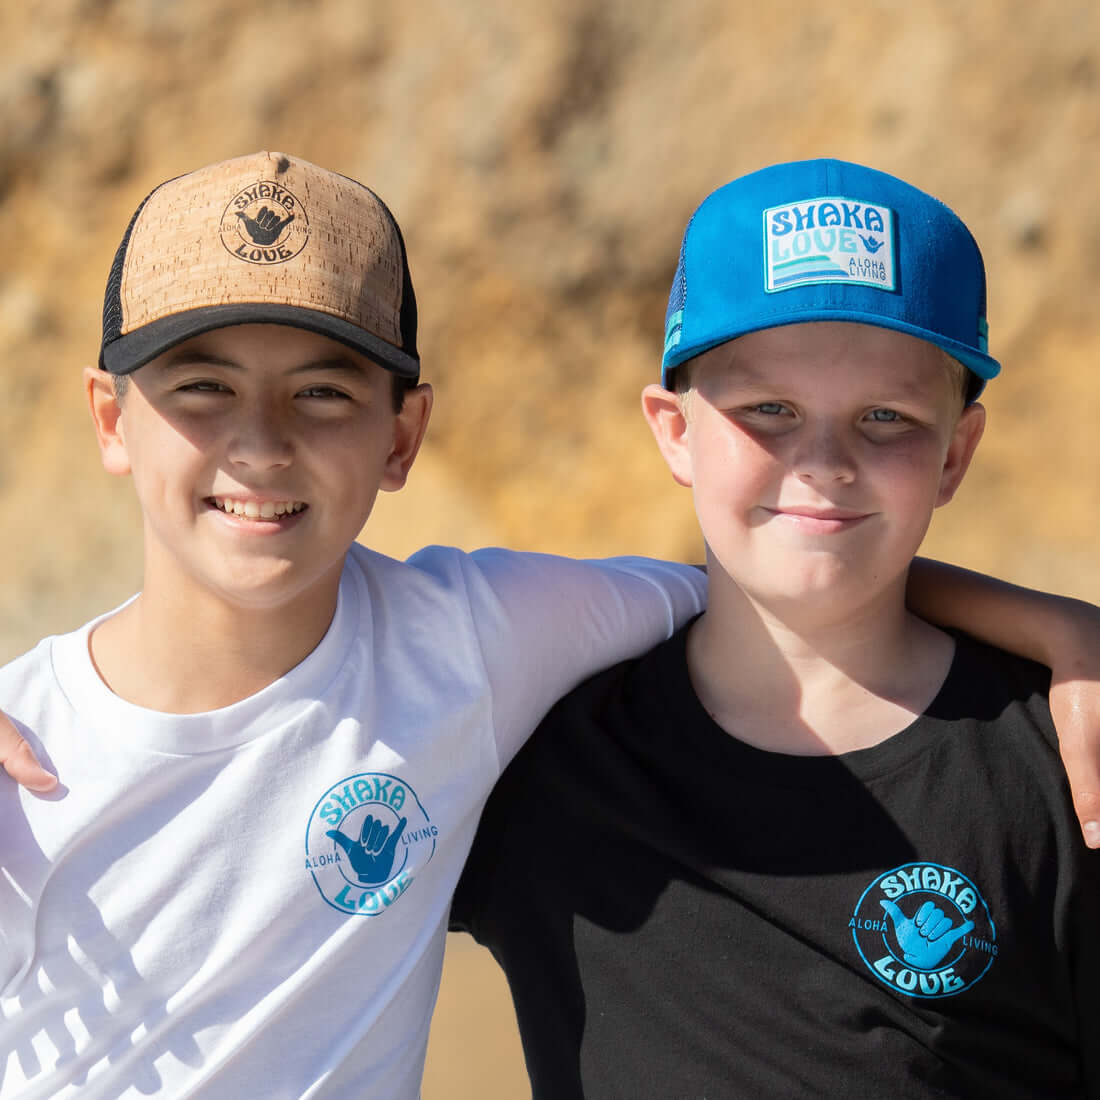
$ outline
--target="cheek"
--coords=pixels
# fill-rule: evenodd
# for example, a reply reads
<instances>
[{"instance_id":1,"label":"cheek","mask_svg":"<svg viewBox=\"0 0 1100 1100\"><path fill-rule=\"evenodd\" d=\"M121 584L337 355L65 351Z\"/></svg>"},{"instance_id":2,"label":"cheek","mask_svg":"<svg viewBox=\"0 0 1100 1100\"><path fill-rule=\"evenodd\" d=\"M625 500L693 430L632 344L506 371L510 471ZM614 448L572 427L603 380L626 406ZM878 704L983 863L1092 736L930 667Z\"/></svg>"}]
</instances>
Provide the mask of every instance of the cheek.
<instances>
[{"instance_id":1,"label":"cheek","mask_svg":"<svg viewBox=\"0 0 1100 1100\"><path fill-rule=\"evenodd\" d=\"M938 491L945 458L945 450L937 439L924 437L882 449L870 455L872 471L884 483L888 483L896 494L918 498L935 497Z\"/></svg>"},{"instance_id":2,"label":"cheek","mask_svg":"<svg viewBox=\"0 0 1100 1100\"><path fill-rule=\"evenodd\" d=\"M200 434L187 435L171 430L164 430L154 433L132 432L127 441L127 449L132 465L132 475L136 492L143 500L164 499L181 495L190 496L195 490L195 482L217 452L213 441L204 439Z\"/></svg>"},{"instance_id":3,"label":"cheek","mask_svg":"<svg viewBox=\"0 0 1100 1100\"><path fill-rule=\"evenodd\" d=\"M728 528L742 526L755 506L774 500L778 496L785 469L783 463L764 446L742 432L730 431L709 440L695 449L692 456L693 490L695 509L704 537L709 540L726 541L733 536Z\"/></svg>"},{"instance_id":4,"label":"cheek","mask_svg":"<svg viewBox=\"0 0 1100 1100\"><path fill-rule=\"evenodd\" d=\"M384 430L374 426L338 426L332 425L314 435L299 453L301 462L310 467L314 476L328 483L334 491L350 498L358 498L368 493L374 494L392 445Z\"/></svg>"},{"instance_id":5,"label":"cheek","mask_svg":"<svg viewBox=\"0 0 1100 1100\"><path fill-rule=\"evenodd\" d=\"M175 466L192 461L192 456L212 452L216 445L218 430L215 418L190 417L179 415L171 417L161 416L150 410L142 410L144 414L129 421L124 418L122 424L123 434L130 457L136 463Z\"/></svg>"},{"instance_id":6,"label":"cheek","mask_svg":"<svg viewBox=\"0 0 1100 1100\"><path fill-rule=\"evenodd\" d=\"M758 481L772 478L783 469L781 444L775 441L761 440L725 422L710 426L693 437L691 450L693 471L697 480L706 484L723 485L729 492L739 485L747 486Z\"/></svg>"}]
</instances>

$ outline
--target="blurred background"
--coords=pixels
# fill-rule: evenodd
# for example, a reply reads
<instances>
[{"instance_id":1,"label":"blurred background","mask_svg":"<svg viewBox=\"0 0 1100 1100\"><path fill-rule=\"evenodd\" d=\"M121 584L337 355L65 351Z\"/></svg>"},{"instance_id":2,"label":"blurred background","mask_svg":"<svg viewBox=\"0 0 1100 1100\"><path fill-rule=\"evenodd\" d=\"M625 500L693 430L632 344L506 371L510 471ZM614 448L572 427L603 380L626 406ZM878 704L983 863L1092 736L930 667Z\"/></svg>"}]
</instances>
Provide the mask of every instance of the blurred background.
<instances>
[{"instance_id":1,"label":"blurred background","mask_svg":"<svg viewBox=\"0 0 1100 1100\"><path fill-rule=\"evenodd\" d=\"M976 233L989 269L990 346L1005 370L988 388L989 430L956 503L937 516L925 552L1025 583L1100 601L1095 545L1099 513L1100 259L1100 9L1093 0L866 0L848 3L619 0L406 0L396 5L373 0L33 0L0 8L0 317L3 399L0 403L0 662L120 601L140 587L140 522L128 486L102 473L83 405L79 369L96 359L103 286L118 241L136 205L159 182L204 164L264 148L288 152L362 180L383 196L403 226L420 303L423 374L438 390L431 435L405 492L382 499L362 539L401 557L427 542L506 545L589 556L629 551L699 560L690 499L665 473L638 411L638 390L658 374L664 307L684 223L707 192L766 163L824 154L855 160L898 174L947 201ZM467 941L453 937L429 1061L425 1100L524 1096L526 1089L506 991L490 960Z\"/></svg>"}]
</instances>

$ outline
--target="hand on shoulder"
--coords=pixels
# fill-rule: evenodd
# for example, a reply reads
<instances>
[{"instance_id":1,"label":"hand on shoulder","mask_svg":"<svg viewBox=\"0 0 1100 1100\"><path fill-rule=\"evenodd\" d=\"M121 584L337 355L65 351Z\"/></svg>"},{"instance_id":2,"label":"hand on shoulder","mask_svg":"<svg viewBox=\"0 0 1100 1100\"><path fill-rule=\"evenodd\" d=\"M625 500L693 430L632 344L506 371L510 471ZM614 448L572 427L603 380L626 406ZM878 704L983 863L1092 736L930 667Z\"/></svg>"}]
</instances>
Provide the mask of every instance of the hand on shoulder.
<instances>
[{"instance_id":1,"label":"hand on shoulder","mask_svg":"<svg viewBox=\"0 0 1100 1100\"><path fill-rule=\"evenodd\" d=\"M30 745L20 734L12 721L0 711L0 763L11 778L29 790L45 793L53 789L57 784L57 778L40 766Z\"/></svg>"}]
</instances>

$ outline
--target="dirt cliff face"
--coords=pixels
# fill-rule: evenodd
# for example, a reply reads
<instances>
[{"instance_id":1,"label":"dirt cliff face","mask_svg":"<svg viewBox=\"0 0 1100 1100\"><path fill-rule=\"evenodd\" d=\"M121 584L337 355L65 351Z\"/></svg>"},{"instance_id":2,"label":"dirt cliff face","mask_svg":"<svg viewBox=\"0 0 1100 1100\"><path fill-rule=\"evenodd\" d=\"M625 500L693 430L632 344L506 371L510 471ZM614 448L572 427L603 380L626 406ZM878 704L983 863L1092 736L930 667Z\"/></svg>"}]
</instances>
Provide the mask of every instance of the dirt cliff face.
<instances>
[{"instance_id":1,"label":"dirt cliff face","mask_svg":"<svg viewBox=\"0 0 1100 1100\"><path fill-rule=\"evenodd\" d=\"M1100 313L1093 302L1100 279L1100 11L1091 0L1063 0L1055 10L1017 1L873 0L860 5L732 4L725 0L510 3L494 0L271 2L47 0L0 13L0 235L8 258L0 275L0 337L4 344L0 633L0 657L10 657L45 632L70 627L139 586L140 523L127 486L102 474L82 405L78 368L96 358L103 280L133 208L157 182L205 163L261 148L287 151L361 179L385 197L404 227L421 307L424 374L439 390L431 441L405 493L382 502L363 539L398 553L426 541L495 542L584 554L625 551L697 557L690 500L665 474L638 413L637 391L658 372L664 305L682 228L696 202L724 181L773 161L828 154L862 161L903 176L947 201L973 228L989 265L991 347L1006 369L988 390L989 428L966 487L936 521L928 548L974 566L1100 599L1093 545L1100 506L1098 459Z\"/></svg>"}]
</instances>

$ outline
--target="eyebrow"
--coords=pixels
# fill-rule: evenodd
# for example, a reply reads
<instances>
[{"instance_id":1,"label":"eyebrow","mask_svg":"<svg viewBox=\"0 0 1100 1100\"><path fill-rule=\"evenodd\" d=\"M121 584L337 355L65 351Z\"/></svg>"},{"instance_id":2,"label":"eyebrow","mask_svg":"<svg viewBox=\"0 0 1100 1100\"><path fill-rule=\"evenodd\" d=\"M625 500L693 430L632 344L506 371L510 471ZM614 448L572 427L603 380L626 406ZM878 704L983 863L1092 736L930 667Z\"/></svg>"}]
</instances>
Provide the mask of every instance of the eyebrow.
<instances>
[{"instance_id":1,"label":"eyebrow","mask_svg":"<svg viewBox=\"0 0 1100 1100\"><path fill-rule=\"evenodd\" d=\"M188 349L183 349L175 353L170 353L161 365L166 372L197 366L211 366L240 371L247 369L242 363L207 352ZM367 371L363 364L348 356L335 355L299 364L286 373L292 376L314 373L333 373L356 377L366 377Z\"/></svg>"},{"instance_id":2,"label":"eyebrow","mask_svg":"<svg viewBox=\"0 0 1100 1100\"><path fill-rule=\"evenodd\" d=\"M712 378L717 385L768 386L772 381L768 373L757 368L745 357L736 357L732 356L724 362L717 365L717 370L712 371Z\"/></svg>"}]
</instances>

